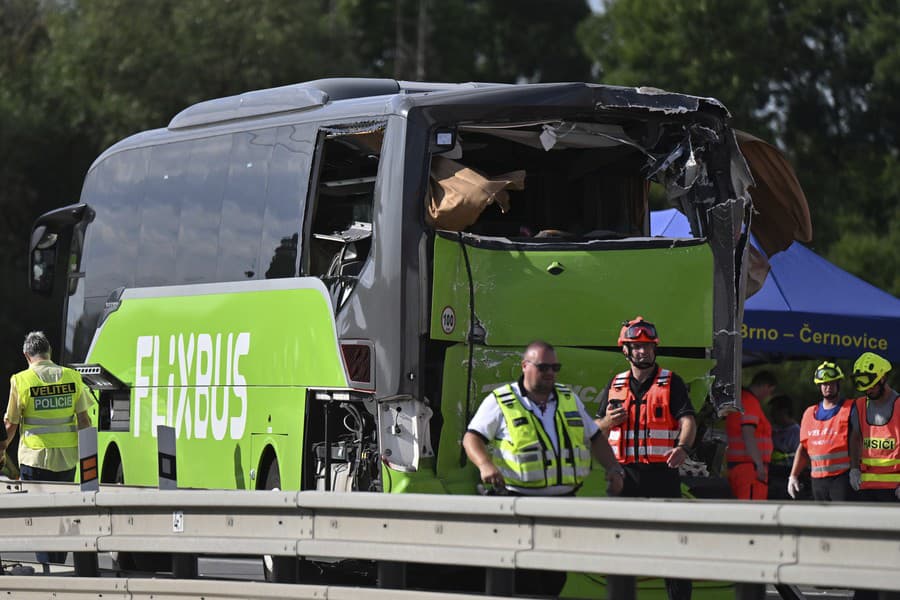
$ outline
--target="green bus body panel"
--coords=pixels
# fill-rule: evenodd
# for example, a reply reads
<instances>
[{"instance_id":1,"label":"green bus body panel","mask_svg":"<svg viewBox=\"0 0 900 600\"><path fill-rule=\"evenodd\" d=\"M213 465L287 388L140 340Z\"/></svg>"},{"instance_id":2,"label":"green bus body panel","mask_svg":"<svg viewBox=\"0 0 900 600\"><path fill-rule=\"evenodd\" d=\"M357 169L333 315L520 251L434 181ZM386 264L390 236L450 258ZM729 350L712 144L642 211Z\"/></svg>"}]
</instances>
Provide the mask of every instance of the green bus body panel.
<instances>
[{"instance_id":1,"label":"green bus body panel","mask_svg":"<svg viewBox=\"0 0 900 600\"><path fill-rule=\"evenodd\" d=\"M443 419L435 472L450 493L474 494L478 478L477 469L465 461L461 441L469 420L485 397L498 386L518 379L521 373L521 355L523 348L518 346L497 348L480 346L474 347L471 393L467 404L466 388L468 357L468 345L456 344L447 349L444 368L441 412ZM599 395L615 374L629 368L621 352L556 346L556 353L563 366L557 381L570 385L584 403L589 415L594 415L598 407ZM661 356L659 360L660 365L679 374L688 386L693 405L699 409L707 396L710 383L708 373L715 362L711 359L698 359ZM605 479L601 468L597 467L578 494L585 496L605 496Z\"/></svg>"},{"instance_id":2,"label":"green bus body panel","mask_svg":"<svg viewBox=\"0 0 900 600\"><path fill-rule=\"evenodd\" d=\"M594 600L607 600L608 596L606 576L600 573L594 574L569 572L567 576L566 583L560 595L560 598ZM703 581L693 580L692 600L732 600L736 599L734 585L728 582L714 581ZM668 600L664 579L638 577L636 583L636 600Z\"/></svg>"},{"instance_id":3,"label":"green bus body panel","mask_svg":"<svg viewBox=\"0 0 900 600\"><path fill-rule=\"evenodd\" d=\"M486 330L486 344L493 346L523 345L534 339L545 339L555 345L590 347L615 346L622 321L640 314L657 325L663 345L674 347L708 348L712 342L713 304L713 257L707 243L693 246L658 248L583 250L527 250L466 247L474 283L476 315ZM434 244L434 287L432 301L431 337L438 340L465 341L469 322L469 287L465 260L459 243L437 235ZM556 262L563 271L554 276L547 269Z\"/></svg>"},{"instance_id":4,"label":"green bus body panel","mask_svg":"<svg viewBox=\"0 0 900 600\"><path fill-rule=\"evenodd\" d=\"M190 288L174 288L171 297L163 291L149 297L126 297L98 331L87 362L100 364L132 387L130 432L100 432L98 444L101 461L110 443L120 449L127 484L158 485L155 425L169 425L176 428L179 487L228 488L253 488L249 472L258 468L261 453L268 446L273 447L281 467L282 488L299 489L306 392L308 387L347 388L347 383L339 353L330 303L319 281L303 288L303 280L295 280L300 288L254 290L248 285L230 286L239 290L188 296Z\"/></svg>"}]
</instances>

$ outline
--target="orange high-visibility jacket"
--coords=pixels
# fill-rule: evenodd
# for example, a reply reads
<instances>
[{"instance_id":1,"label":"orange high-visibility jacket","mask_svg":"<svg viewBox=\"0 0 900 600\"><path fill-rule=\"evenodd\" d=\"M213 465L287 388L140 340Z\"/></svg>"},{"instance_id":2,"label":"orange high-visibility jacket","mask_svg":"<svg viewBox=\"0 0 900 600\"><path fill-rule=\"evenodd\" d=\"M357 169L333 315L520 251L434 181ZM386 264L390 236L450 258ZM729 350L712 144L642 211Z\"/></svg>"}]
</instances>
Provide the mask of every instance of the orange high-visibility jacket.
<instances>
[{"instance_id":1,"label":"orange high-visibility jacket","mask_svg":"<svg viewBox=\"0 0 900 600\"><path fill-rule=\"evenodd\" d=\"M850 467L849 446L848 439L853 401L844 401L837 413L830 419L822 421L815 418L816 405L807 408L802 418L800 433L800 443L806 450L809 456L811 465L811 476L815 478L832 477L848 471Z\"/></svg>"},{"instance_id":2,"label":"orange high-visibility jacket","mask_svg":"<svg viewBox=\"0 0 900 600\"><path fill-rule=\"evenodd\" d=\"M895 398L891 418L886 425L878 426L869 424L866 411L867 407L867 397L862 397L855 400L859 416L861 435L863 444L861 456L861 489L893 489L900 486L900 410L898 410L898 398Z\"/></svg>"},{"instance_id":3,"label":"orange high-visibility jacket","mask_svg":"<svg viewBox=\"0 0 900 600\"><path fill-rule=\"evenodd\" d=\"M625 464L636 463L658 463L666 461L665 454L672 449L678 436L679 422L672 416L670 408L670 383L672 374L669 370L659 369L655 380L645 395L641 406L636 402L629 385L630 371L626 371L615 376L609 390L609 401L622 400L628 418L620 426L610 429L609 442L619 462ZM639 413L639 419L636 423L636 417Z\"/></svg>"},{"instance_id":4,"label":"orange high-visibility jacket","mask_svg":"<svg viewBox=\"0 0 900 600\"><path fill-rule=\"evenodd\" d=\"M744 424L755 426L754 437L764 463L769 464L773 450L772 433L771 426L761 407L759 400L749 390L743 389L741 399L744 414L732 413L726 416L726 430L728 438L728 446L726 454L728 463L747 463L752 462L752 458L747 451L741 431Z\"/></svg>"}]
</instances>

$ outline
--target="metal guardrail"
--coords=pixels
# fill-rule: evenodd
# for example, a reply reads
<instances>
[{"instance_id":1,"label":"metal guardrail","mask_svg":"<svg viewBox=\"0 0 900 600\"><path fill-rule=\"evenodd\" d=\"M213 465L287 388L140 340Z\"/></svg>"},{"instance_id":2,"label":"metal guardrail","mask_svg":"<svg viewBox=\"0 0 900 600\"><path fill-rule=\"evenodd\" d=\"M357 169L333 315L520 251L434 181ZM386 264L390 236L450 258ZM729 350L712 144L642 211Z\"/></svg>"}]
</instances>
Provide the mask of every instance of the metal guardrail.
<instances>
[{"instance_id":1,"label":"metal guardrail","mask_svg":"<svg viewBox=\"0 0 900 600\"><path fill-rule=\"evenodd\" d=\"M104 487L98 492L35 492L0 494L0 551L148 551L205 554L249 554L465 565L503 569L522 568L778 584L846 587L900 591L900 507L888 505L613 499L492 497L360 493L163 490L126 488L114 492Z\"/></svg>"},{"instance_id":2,"label":"metal guardrail","mask_svg":"<svg viewBox=\"0 0 900 600\"><path fill-rule=\"evenodd\" d=\"M501 600L497 596L473 595L333 586L292 585L255 582L240 582L124 578L120 579L100 578L75 578L8 576L0 579L4 592L15 598L44 598L56 600L80 600L91 597L106 600L156 600L167 599L242 600L265 600L289 598L300 600Z\"/></svg>"}]
</instances>

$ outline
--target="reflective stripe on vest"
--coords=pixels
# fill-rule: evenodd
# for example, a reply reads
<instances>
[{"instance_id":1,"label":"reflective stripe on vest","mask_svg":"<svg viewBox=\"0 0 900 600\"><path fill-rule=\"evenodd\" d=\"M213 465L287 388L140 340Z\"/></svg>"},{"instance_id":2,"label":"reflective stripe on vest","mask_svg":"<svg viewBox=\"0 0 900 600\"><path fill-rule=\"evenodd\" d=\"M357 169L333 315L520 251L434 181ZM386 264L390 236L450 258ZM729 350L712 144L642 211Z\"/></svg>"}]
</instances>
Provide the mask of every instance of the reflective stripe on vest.
<instances>
[{"instance_id":1,"label":"reflective stripe on vest","mask_svg":"<svg viewBox=\"0 0 900 600\"><path fill-rule=\"evenodd\" d=\"M675 446L674 441L678 439L679 422L672 417L670 407L670 391L671 371L660 368L654 381L644 396L643 408L635 401L629 385L630 371L621 372L615 376L609 390L608 400L621 400L626 411L627 418L623 424L610 430L608 439L618 461L625 464L637 462L646 463L656 463L665 462L665 455ZM635 419L635 411L639 411L639 423Z\"/></svg>"},{"instance_id":2,"label":"reflective stripe on vest","mask_svg":"<svg viewBox=\"0 0 900 600\"><path fill-rule=\"evenodd\" d=\"M844 401L837 413L830 420L820 420L815 417L817 404L807 408L801 420L800 437L800 442L805 448L809 456L811 467L811 476L815 478L829 477L846 472L850 469L849 445L848 441L850 422L850 417L853 405L853 401Z\"/></svg>"},{"instance_id":3,"label":"reflective stripe on vest","mask_svg":"<svg viewBox=\"0 0 900 600\"><path fill-rule=\"evenodd\" d=\"M62 368L60 381L49 383L42 381L33 370L28 369L13 375L20 401L24 406L20 423L23 443L29 448L35 449L48 448L77 447L78 441L75 413L75 406L83 387L80 375L72 369Z\"/></svg>"},{"instance_id":4,"label":"reflective stripe on vest","mask_svg":"<svg viewBox=\"0 0 900 600\"><path fill-rule=\"evenodd\" d=\"M868 423L867 414L867 397L862 397L855 400L859 417L861 435L863 443L861 458L861 489L895 489L900 483L900 414L897 404L899 399L895 397L890 420L884 425L872 425Z\"/></svg>"},{"instance_id":5,"label":"reflective stripe on vest","mask_svg":"<svg viewBox=\"0 0 900 600\"><path fill-rule=\"evenodd\" d=\"M492 461L499 469L507 484L519 487L536 488L558 485L578 486L590 472L591 454L584 440L584 424L575 399L569 388L560 384L556 385L557 406L554 418L559 448L558 453L540 420L526 408L510 384L497 388L493 393L500 407L511 439L507 440L495 439L489 446Z\"/></svg>"}]
</instances>

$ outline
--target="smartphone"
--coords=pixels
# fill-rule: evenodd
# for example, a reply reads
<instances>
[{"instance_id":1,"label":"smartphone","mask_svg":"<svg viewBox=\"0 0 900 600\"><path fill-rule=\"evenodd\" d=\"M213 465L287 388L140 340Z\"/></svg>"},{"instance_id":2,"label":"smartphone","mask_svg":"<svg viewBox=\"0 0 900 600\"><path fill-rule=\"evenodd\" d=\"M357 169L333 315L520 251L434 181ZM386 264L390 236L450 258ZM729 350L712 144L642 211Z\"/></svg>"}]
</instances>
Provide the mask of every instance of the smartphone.
<instances>
[{"instance_id":1,"label":"smartphone","mask_svg":"<svg viewBox=\"0 0 900 600\"><path fill-rule=\"evenodd\" d=\"M611 409L616 409L621 408L623 404L623 400L617 399L613 399L609 401L609 405Z\"/></svg>"}]
</instances>

